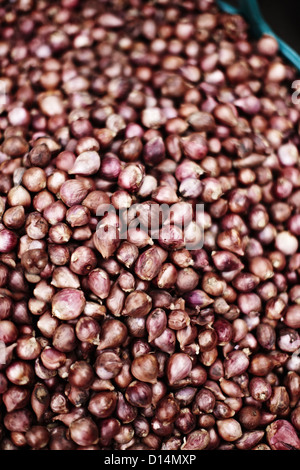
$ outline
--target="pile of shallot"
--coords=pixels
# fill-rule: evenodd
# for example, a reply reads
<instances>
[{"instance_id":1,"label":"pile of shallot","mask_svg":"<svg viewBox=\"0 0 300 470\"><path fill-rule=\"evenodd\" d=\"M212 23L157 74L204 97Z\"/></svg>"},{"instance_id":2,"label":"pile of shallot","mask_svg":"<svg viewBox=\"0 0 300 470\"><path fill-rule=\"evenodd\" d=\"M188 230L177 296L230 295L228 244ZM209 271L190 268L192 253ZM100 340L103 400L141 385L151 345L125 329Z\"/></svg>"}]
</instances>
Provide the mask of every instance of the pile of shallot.
<instances>
[{"instance_id":1,"label":"pile of shallot","mask_svg":"<svg viewBox=\"0 0 300 470\"><path fill-rule=\"evenodd\" d=\"M0 450L281 450L300 449L300 169L299 146L300 109L295 70L282 59L275 38L266 35L254 42L243 17L220 12L213 0L87 0L20 0L0 4Z\"/></svg>"}]
</instances>

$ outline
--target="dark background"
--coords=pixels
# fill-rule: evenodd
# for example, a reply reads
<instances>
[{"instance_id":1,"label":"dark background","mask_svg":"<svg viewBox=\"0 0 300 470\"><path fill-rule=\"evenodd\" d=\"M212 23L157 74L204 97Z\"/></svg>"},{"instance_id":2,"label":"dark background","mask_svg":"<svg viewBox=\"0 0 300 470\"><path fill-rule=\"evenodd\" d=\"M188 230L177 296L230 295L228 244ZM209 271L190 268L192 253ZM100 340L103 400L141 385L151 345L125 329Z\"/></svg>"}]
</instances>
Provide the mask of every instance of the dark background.
<instances>
[{"instance_id":1,"label":"dark background","mask_svg":"<svg viewBox=\"0 0 300 470\"><path fill-rule=\"evenodd\" d=\"M259 0L258 2L262 13L265 19L273 30L280 38L286 42L300 54L300 0ZM233 5L238 6L238 0L226 0Z\"/></svg>"}]
</instances>

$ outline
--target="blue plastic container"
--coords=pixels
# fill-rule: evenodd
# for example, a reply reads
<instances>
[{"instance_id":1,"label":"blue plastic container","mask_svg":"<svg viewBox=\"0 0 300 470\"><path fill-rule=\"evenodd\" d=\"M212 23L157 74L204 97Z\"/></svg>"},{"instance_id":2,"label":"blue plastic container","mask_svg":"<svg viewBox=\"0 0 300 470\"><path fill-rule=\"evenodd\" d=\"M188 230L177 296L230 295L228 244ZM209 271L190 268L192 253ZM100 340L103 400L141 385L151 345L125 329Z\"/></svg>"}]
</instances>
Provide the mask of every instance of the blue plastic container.
<instances>
[{"instance_id":1,"label":"blue plastic container","mask_svg":"<svg viewBox=\"0 0 300 470\"><path fill-rule=\"evenodd\" d=\"M260 10L257 0L239 0L239 7L237 8L222 0L217 0L217 4L222 11L232 14L240 14L246 19L251 29L252 34L257 38L261 37L264 34L266 34L274 36L278 42L281 54L300 72L300 55L293 49L275 33L265 20Z\"/></svg>"}]
</instances>

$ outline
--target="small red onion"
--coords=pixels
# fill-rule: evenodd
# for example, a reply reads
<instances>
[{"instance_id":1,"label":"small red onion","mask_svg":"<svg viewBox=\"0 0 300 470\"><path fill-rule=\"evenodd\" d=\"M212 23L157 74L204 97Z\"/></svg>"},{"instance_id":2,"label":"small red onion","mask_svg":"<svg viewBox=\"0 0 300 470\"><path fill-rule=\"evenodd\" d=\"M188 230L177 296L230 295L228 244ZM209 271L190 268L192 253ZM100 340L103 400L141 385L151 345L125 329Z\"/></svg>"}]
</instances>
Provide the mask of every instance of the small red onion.
<instances>
[{"instance_id":1,"label":"small red onion","mask_svg":"<svg viewBox=\"0 0 300 470\"><path fill-rule=\"evenodd\" d=\"M67 172L72 175L86 175L90 176L98 172L101 162L99 154L95 151L91 150L87 150L80 154L76 159L73 166Z\"/></svg>"},{"instance_id":2,"label":"small red onion","mask_svg":"<svg viewBox=\"0 0 300 470\"><path fill-rule=\"evenodd\" d=\"M218 431L222 439L223 439L228 442L233 442L240 438L242 435L242 430L240 425L238 421L232 418L227 418L229 419L219 420L217 422Z\"/></svg>"},{"instance_id":3,"label":"small red onion","mask_svg":"<svg viewBox=\"0 0 300 470\"><path fill-rule=\"evenodd\" d=\"M61 200L69 207L74 205L79 204L84 200L88 193L88 190L83 182L79 180L75 179L70 180L66 181L61 185L59 192Z\"/></svg>"},{"instance_id":4,"label":"small red onion","mask_svg":"<svg viewBox=\"0 0 300 470\"><path fill-rule=\"evenodd\" d=\"M126 389L125 396L131 405L144 408L150 405L152 400L152 394L151 387L147 384L141 381L135 380L129 384L129 385Z\"/></svg>"},{"instance_id":5,"label":"small red onion","mask_svg":"<svg viewBox=\"0 0 300 470\"><path fill-rule=\"evenodd\" d=\"M76 336L80 341L97 345L99 344L100 325L94 318L85 316L81 316L78 320L75 327Z\"/></svg>"},{"instance_id":6,"label":"small red onion","mask_svg":"<svg viewBox=\"0 0 300 470\"><path fill-rule=\"evenodd\" d=\"M153 341L154 345L160 350L169 354L173 354L175 350L176 337L175 336L174 332L168 328L166 328L162 334Z\"/></svg>"},{"instance_id":7,"label":"small red onion","mask_svg":"<svg viewBox=\"0 0 300 470\"><path fill-rule=\"evenodd\" d=\"M146 326L148 333L148 341L151 342L155 339L159 337L164 331L167 325L167 317L165 311L161 308L157 308L147 315Z\"/></svg>"},{"instance_id":8,"label":"small red onion","mask_svg":"<svg viewBox=\"0 0 300 470\"><path fill-rule=\"evenodd\" d=\"M167 367L167 375L170 385L173 385L185 378L189 375L192 369L192 362L188 355L183 353L176 353L171 356L168 362Z\"/></svg>"},{"instance_id":9,"label":"small red onion","mask_svg":"<svg viewBox=\"0 0 300 470\"><path fill-rule=\"evenodd\" d=\"M299 438L292 424L288 421L284 419L279 419L270 424L267 429L267 440L270 445L272 450L282 450L293 449L297 450L300 446Z\"/></svg>"},{"instance_id":10,"label":"small red onion","mask_svg":"<svg viewBox=\"0 0 300 470\"><path fill-rule=\"evenodd\" d=\"M181 446L181 450L190 450L188 451L202 450L206 448L209 444L210 439L209 436L208 431L204 429L200 430L197 430L190 433L187 437L187 439L185 443Z\"/></svg>"},{"instance_id":11,"label":"small red onion","mask_svg":"<svg viewBox=\"0 0 300 470\"><path fill-rule=\"evenodd\" d=\"M16 360L11 362L6 369L6 375L10 382L16 385L27 385L31 384L34 377L34 372L32 367L30 363L20 360Z\"/></svg>"},{"instance_id":12,"label":"small red onion","mask_svg":"<svg viewBox=\"0 0 300 470\"><path fill-rule=\"evenodd\" d=\"M125 324L118 320L114 319L107 319L103 324L101 328L100 341L98 348L100 350L117 347L121 345L126 340L127 336L127 328Z\"/></svg>"},{"instance_id":13,"label":"small red onion","mask_svg":"<svg viewBox=\"0 0 300 470\"><path fill-rule=\"evenodd\" d=\"M157 379L158 369L158 364L157 360L155 356L150 354L143 354L134 359L131 366L131 371L133 376L138 380L145 382L152 383L156 383Z\"/></svg>"},{"instance_id":14,"label":"small red onion","mask_svg":"<svg viewBox=\"0 0 300 470\"><path fill-rule=\"evenodd\" d=\"M70 437L77 445L82 446L87 446L92 445L98 442L98 429L95 423L92 419L87 417L88 418L81 418L74 421L70 424Z\"/></svg>"},{"instance_id":15,"label":"small red onion","mask_svg":"<svg viewBox=\"0 0 300 470\"><path fill-rule=\"evenodd\" d=\"M0 231L0 253L8 253L13 251L16 246L18 242L18 238L16 234L12 231L4 228Z\"/></svg>"},{"instance_id":16,"label":"small red onion","mask_svg":"<svg viewBox=\"0 0 300 470\"><path fill-rule=\"evenodd\" d=\"M292 255L297 252L298 246L298 242L297 238L288 231L283 231L279 233L278 233L275 240L275 247L285 255L288 256Z\"/></svg>"},{"instance_id":17,"label":"small red onion","mask_svg":"<svg viewBox=\"0 0 300 470\"><path fill-rule=\"evenodd\" d=\"M16 410L6 414L4 418L4 424L7 430L11 432L17 431L18 432L26 432L30 429L33 418L31 411L25 408L21 410Z\"/></svg>"},{"instance_id":18,"label":"small red onion","mask_svg":"<svg viewBox=\"0 0 300 470\"><path fill-rule=\"evenodd\" d=\"M224 365L225 375L228 379L237 375L244 373L247 369L250 363L249 359L246 354L242 351L232 351L225 360Z\"/></svg>"},{"instance_id":19,"label":"small red onion","mask_svg":"<svg viewBox=\"0 0 300 470\"><path fill-rule=\"evenodd\" d=\"M70 320L76 318L80 315L84 308L85 302L85 298L83 292L79 290L71 288L61 289L53 298L52 303L52 314L61 320Z\"/></svg>"}]
</instances>

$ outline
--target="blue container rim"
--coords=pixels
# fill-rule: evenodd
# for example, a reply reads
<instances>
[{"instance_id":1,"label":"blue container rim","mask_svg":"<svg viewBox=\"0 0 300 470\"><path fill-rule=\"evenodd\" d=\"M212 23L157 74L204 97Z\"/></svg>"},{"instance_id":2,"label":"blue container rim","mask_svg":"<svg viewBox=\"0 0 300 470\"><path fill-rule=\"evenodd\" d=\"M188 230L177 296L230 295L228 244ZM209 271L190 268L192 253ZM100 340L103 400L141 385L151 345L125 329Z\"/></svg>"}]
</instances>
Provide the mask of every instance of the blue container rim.
<instances>
[{"instance_id":1,"label":"blue container rim","mask_svg":"<svg viewBox=\"0 0 300 470\"><path fill-rule=\"evenodd\" d=\"M222 0L215 0L220 9L225 12L231 14L239 14L245 18L249 24L252 34L257 38L258 38L265 34L275 37L278 43L281 54L300 72L300 55L291 47L276 34L265 20L259 7L257 0L239 0L239 7L237 8Z\"/></svg>"}]
</instances>

